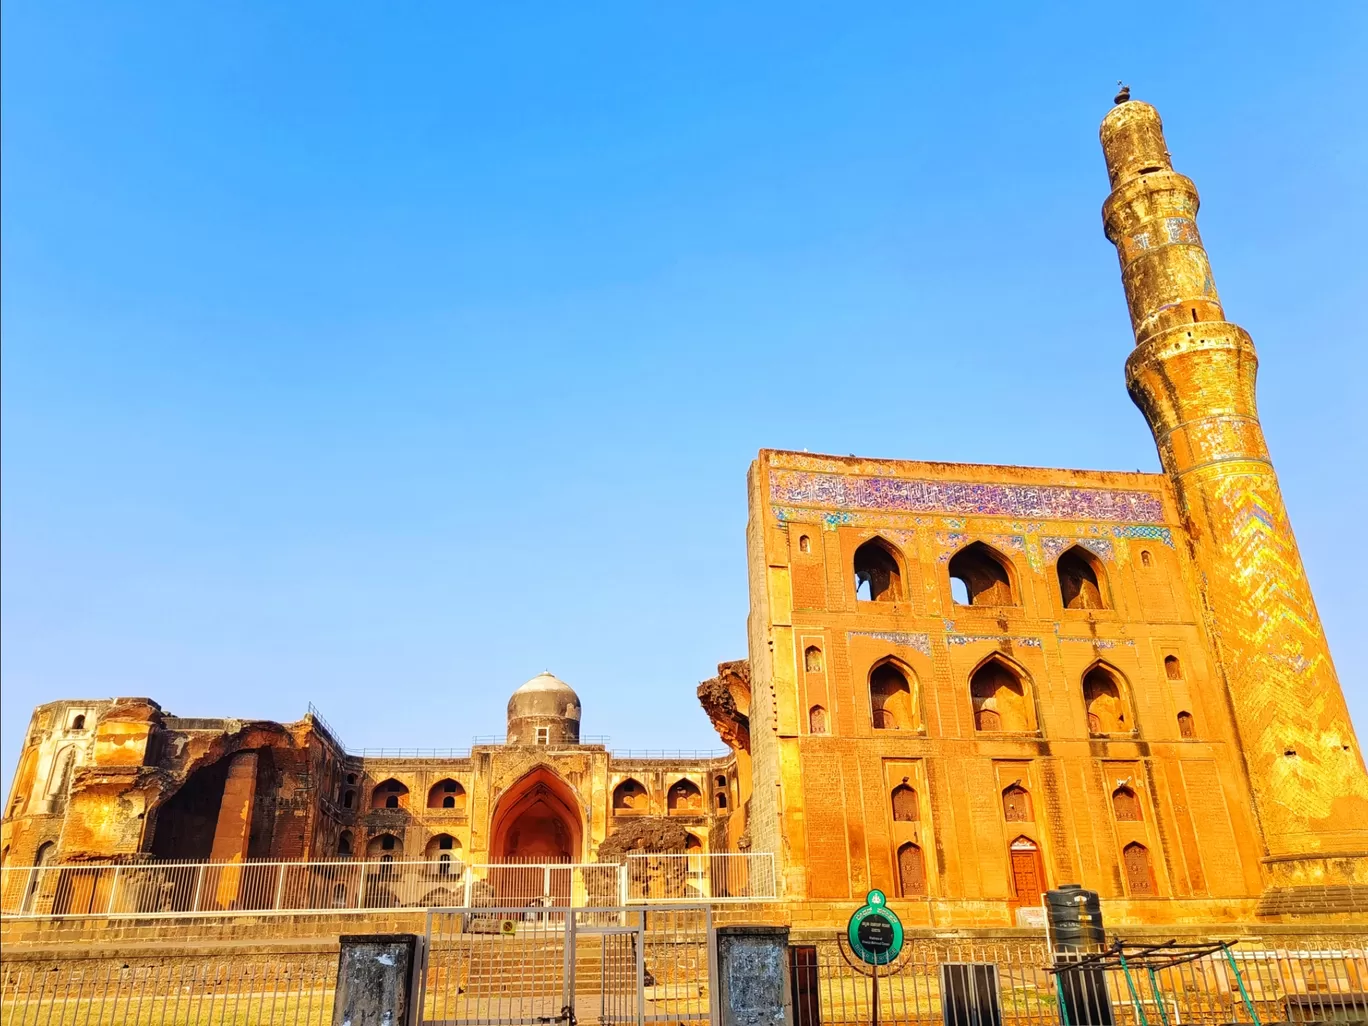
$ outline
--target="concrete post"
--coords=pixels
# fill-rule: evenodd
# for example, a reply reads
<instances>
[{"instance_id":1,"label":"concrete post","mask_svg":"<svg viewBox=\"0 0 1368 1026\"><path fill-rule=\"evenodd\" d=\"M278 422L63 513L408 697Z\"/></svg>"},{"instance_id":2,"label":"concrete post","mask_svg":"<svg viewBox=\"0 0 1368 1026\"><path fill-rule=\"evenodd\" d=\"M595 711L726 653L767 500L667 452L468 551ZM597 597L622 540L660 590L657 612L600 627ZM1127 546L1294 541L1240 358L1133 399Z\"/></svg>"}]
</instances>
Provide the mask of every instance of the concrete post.
<instances>
[{"instance_id":1,"label":"concrete post","mask_svg":"<svg viewBox=\"0 0 1368 1026\"><path fill-rule=\"evenodd\" d=\"M723 926L716 929L721 1026L781 1026L792 1019L788 965L788 928L772 926Z\"/></svg>"},{"instance_id":2,"label":"concrete post","mask_svg":"<svg viewBox=\"0 0 1368 1026\"><path fill-rule=\"evenodd\" d=\"M332 1026L408 1026L414 1013L417 996L415 973L419 955L419 936L412 934L381 934L377 935L345 935L340 938L340 950Z\"/></svg>"}]
</instances>

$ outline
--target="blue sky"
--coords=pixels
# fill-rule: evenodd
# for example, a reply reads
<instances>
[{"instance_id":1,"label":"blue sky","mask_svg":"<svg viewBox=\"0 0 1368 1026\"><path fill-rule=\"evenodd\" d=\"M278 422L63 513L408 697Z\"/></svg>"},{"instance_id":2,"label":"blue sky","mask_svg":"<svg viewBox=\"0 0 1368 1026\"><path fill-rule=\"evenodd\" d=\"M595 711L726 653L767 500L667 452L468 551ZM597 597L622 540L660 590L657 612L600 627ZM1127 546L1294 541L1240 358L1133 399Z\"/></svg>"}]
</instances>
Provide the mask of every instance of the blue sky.
<instances>
[{"instance_id":1,"label":"blue sky","mask_svg":"<svg viewBox=\"0 0 1368 1026\"><path fill-rule=\"evenodd\" d=\"M759 447L1063 467L1158 469L1153 442L1124 389L1122 368L1131 340L1115 260L1097 213L1108 188L1095 133L1120 77L1163 112L1176 162L1204 194L1201 224L1229 316L1251 330L1261 355L1260 411L1359 731L1368 730L1363 379L1368 263L1362 65L1368 34L1364 5L1186 5L1155 18L1123 5L487 4L81 4L11 0L0 33L3 338L3 772L7 783L31 706L60 696L152 695L177 714L295 719L314 700L351 745L465 746L471 735L501 732L508 691L545 667L573 683L586 703L586 733L611 735L617 747L716 747L692 690L722 660L745 655L744 472Z\"/></svg>"}]
</instances>

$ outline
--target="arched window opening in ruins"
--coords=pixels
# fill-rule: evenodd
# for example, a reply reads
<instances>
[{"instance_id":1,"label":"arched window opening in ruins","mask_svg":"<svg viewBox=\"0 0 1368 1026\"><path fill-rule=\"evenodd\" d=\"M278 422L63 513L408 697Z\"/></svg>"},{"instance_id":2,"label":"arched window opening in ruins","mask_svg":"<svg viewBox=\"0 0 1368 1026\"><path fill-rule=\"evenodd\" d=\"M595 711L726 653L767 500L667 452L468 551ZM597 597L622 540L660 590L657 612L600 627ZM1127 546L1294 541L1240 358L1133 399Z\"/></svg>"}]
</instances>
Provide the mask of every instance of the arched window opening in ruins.
<instances>
[{"instance_id":1,"label":"arched window opening in ruins","mask_svg":"<svg viewBox=\"0 0 1368 1026\"><path fill-rule=\"evenodd\" d=\"M798 542L799 551L802 553L811 553L811 541L809 535L800 535Z\"/></svg>"},{"instance_id":2,"label":"arched window opening in ruins","mask_svg":"<svg viewBox=\"0 0 1368 1026\"><path fill-rule=\"evenodd\" d=\"M993 657L977 669L971 677L971 691L976 729L989 732L1035 732L1036 724L1033 703L1023 679L1013 668Z\"/></svg>"},{"instance_id":3,"label":"arched window opening in ruins","mask_svg":"<svg viewBox=\"0 0 1368 1026\"><path fill-rule=\"evenodd\" d=\"M1147 550L1141 550L1140 554L1142 566L1147 567L1152 566L1152 558L1151 553Z\"/></svg>"},{"instance_id":4,"label":"arched window opening in ruins","mask_svg":"<svg viewBox=\"0 0 1368 1026\"><path fill-rule=\"evenodd\" d=\"M427 861L437 863L437 871L439 875L444 876L452 875L453 869L453 862L459 857L460 845L456 838L448 834L437 834L429 841L425 853Z\"/></svg>"},{"instance_id":5,"label":"arched window opening in ruins","mask_svg":"<svg viewBox=\"0 0 1368 1026\"><path fill-rule=\"evenodd\" d=\"M891 729L910 730L917 729L918 725L913 693L907 675L897 666L890 662L884 662L875 667L870 674L870 689L872 721L874 729Z\"/></svg>"},{"instance_id":6,"label":"arched window opening in ruins","mask_svg":"<svg viewBox=\"0 0 1368 1026\"><path fill-rule=\"evenodd\" d=\"M392 809L407 808L409 790L403 783L391 778L378 784L372 793L371 809Z\"/></svg>"},{"instance_id":7,"label":"arched window opening in ruins","mask_svg":"<svg viewBox=\"0 0 1368 1026\"><path fill-rule=\"evenodd\" d=\"M702 792L696 784L688 780L680 780L671 786L667 794L667 807L670 814L696 814L703 811L703 805Z\"/></svg>"},{"instance_id":8,"label":"arched window opening in ruins","mask_svg":"<svg viewBox=\"0 0 1368 1026\"><path fill-rule=\"evenodd\" d=\"M1009 845L1009 858L1012 888L1015 899L1021 904L1038 905L1045 890L1043 871L1038 847L1034 841L1024 836L1019 836Z\"/></svg>"},{"instance_id":9,"label":"arched window opening in ruins","mask_svg":"<svg viewBox=\"0 0 1368 1026\"><path fill-rule=\"evenodd\" d=\"M1114 674L1102 666L1096 666L1084 676L1083 687L1089 733L1099 735L1131 732L1133 728L1119 682Z\"/></svg>"},{"instance_id":10,"label":"arched window opening in ruins","mask_svg":"<svg viewBox=\"0 0 1368 1026\"><path fill-rule=\"evenodd\" d=\"M927 888L925 865L922 849L918 845L909 842L900 846L897 851L897 857L900 895L905 898L926 896Z\"/></svg>"},{"instance_id":11,"label":"arched window opening in ruins","mask_svg":"<svg viewBox=\"0 0 1368 1026\"><path fill-rule=\"evenodd\" d=\"M1141 804L1135 791L1124 785L1114 790L1112 794L1112 802L1116 819L1122 822L1142 822L1142 813Z\"/></svg>"},{"instance_id":12,"label":"arched window opening in ruins","mask_svg":"<svg viewBox=\"0 0 1368 1026\"><path fill-rule=\"evenodd\" d=\"M370 839L366 846L366 856L371 859L379 859L383 861L392 861L397 853L402 853L402 846L398 838L392 834L382 834Z\"/></svg>"},{"instance_id":13,"label":"arched window opening in ruins","mask_svg":"<svg viewBox=\"0 0 1368 1026\"><path fill-rule=\"evenodd\" d=\"M28 873L29 878L20 909L22 913L34 912L35 900L38 896L38 891L43 882L44 873ZM34 867L41 867L47 864L56 854L56 845L54 841L45 841L38 847L33 862Z\"/></svg>"},{"instance_id":14,"label":"arched window opening in ruins","mask_svg":"<svg viewBox=\"0 0 1368 1026\"><path fill-rule=\"evenodd\" d=\"M715 805L717 809L722 810L727 808L728 800L726 793L722 792L718 792L715 796Z\"/></svg>"},{"instance_id":15,"label":"arched window opening in ruins","mask_svg":"<svg viewBox=\"0 0 1368 1026\"><path fill-rule=\"evenodd\" d=\"M1079 546L1074 546L1062 554L1057 561L1057 574L1063 603L1066 609L1102 609L1107 607L1105 592L1105 575L1100 563L1091 553Z\"/></svg>"},{"instance_id":16,"label":"arched window opening in ruins","mask_svg":"<svg viewBox=\"0 0 1368 1026\"><path fill-rule=\"evenodd\" d=\"M648 808L648 793L646 787L635 779L627 779L618 785L613 791L613 807L616 813L645 813Z\"/></svg>"},{"instance_id":17,"label":"arched window opening in ruins","mask_svg":"<svg viewBox=\"0 0 1368 1026\"><path fill-rule=\"evenodd\" d=\"M728 785L728 780L726 775L719 774L715 778L715 786L719 788L726 788Z\"/></svg>"},{"instance_id":18,"label":"arched window opening in ruins","mask_svg":"<svg viewBox=\"0 0 1368 1026\"><path fill-rule=\"evenodd\" d=\"M868 601L897 602L903 598L900 562L893 547L881 539L875 538L866 542L857 549L854 556L854 565L857 600Z\"/></svg>"},{"instance_id":19,"label":"arched window opening in ruins","mask_svg":"<svg viewBox=\"0 0 1368 1026\"><path fill-rule=\"evenodd\" d=\"M810 672L819 672L823 669L822 654L821 649L816 646L809 646L805 649L804 656L805 671Z\"/></svg>"},{"instance_id":20,"label":"arched window opening in ruins","mask_svg":"<svg viewBox=\"0 0 1368 1026\"><path fill-rule=\"evenodd\" d=\"M1004 817L1007 822L1033 822L1033 812L1029 792L1019 784L1012 784L1002 791L1002 800Z\"/></svg>"},{"instance_id":21,"label":"arched window opening in ruins","mask_svg":"<svg viewBox=\"0 0 1368 1026\"><path fill-rule=\"evenodd\" d=\"M1008 561L993 549L982 542L974 542L955 554L949 562L948 572L952 583L952 597L958 591L964 598L955 597L958 603L975 606L999 606L1015 604ZM959 589L954 584L957 579L960 583Z\"/></svg>"},{"instance_id":22,"label":"arched window opening in ruins","mask_svg":"<svg viewBox=\"0 0 1368 1026\"><path fill-rule=\"evenodd\" d=\"M1194 718L1190 712L1184 711L1180 711L1177 715L1177 721L1180 737L1185 738L1194 738L1196 735Z\"/></svg>"},{"instance_id":23,"label":"arched window opening in ruins","mask_svg":"<svg viewBox=\"0 0 1368 1026\"><path fill-rule=\"evenodd\" d=\"M458 782L450 778L439 781L430 788L427 801L427 807L431 809L465 810L467 798L465 788Z\"/></svg>"},{"instance_id":24,"label":"arched window opening in ruins","mask_svg":"<svg viewBox=\"0 0 1368 1026\"><path fill-rule=\"evenodd\" d=\"M348 831L343 831L339 836L337 844L337 853L339 856L348 857L353 854L353 835Z\"/></svg>"},{"instance_id":25,"label":"arched window opening in ruins","mask_svg":"<svg viewBox=\"0 0 1368 1026\"><path fill-rule=\"evenodd\" d=\"M892 791L891 798L893 816L894 822L917 822L920 818L919 802L916 790L906 783L897 785Z\"/></svg>"},{"instance_id":26,"label":"arched window opening in ruins","mask_svg":"<svg viewBox=\"0 0 1368 1026\"><path fill-rule=\"evenodd\" d=\"M79 714L74 717L69 728L73 731L79 731L85 729L86 718L84 714Z\"/></svg>"},{"instance_id":27,"label":"arched window opening in ruins","mask_svg":"<svg viewBox=\"0 0 1368 1026\"><path fill-rule=\"evenodd\" d=\"M344 808L349 809L353 807L355 800L355 791L349 790L344 792L342 802Z\"/></svg>"},{"instance_id":28,"label":"arched window opening in ruins","mask_svg":"<svg viewBox=\"0 0 1368 1026\"><path fill-rule=\"evenodd\" d=\"M357 780L357 775L354 773L349 773L346 777L346 783L350 785L356 784Z\"/></svg>"},{"instance_id":29,"label":"arched window opening in ruins","mask_svg":"<svg viewBox=\"0 0 1368 1026\"><path fill-rule=\"evenodd\" d=\"M1170 680L1179 680L1183 679L1182 669L1179 659L1173 655L1167 655L1164 659L1165 676Z\"/></svg>"},{"instance_id":30,"label":"arched window opening in ruins","mask_svg":"<svg viewBox=\"0 0 1368 1026\"><path fill-rule=\"evenodd\" d=\"M810 709L809 716L809 730L811 734L826 734L828 731L828 720L827 711L820 705L815 705Z\"/></svg>"},{"instance_id":31,"label":"arched window opening in ruins","mask_svg":"<svg viewBox=\"0 0 1368 1026\"><path fill-rule=\"evenodd\" d=\"M1132 842L1123 848L1123 861L1129 893L1134 896L1148 896L1154 894L1154 886L1148 850L1143 844Z\"/></svg>"},{"instance_id":32,"label":"arched window opening in ruins","mask_svg":"<svg viewBox=\"0 0 1368 1026\"><path fill-rule=\"evenodd\" d=\"M685 843L685 852L701 852L703 848L703 843L697 836L692 833L687 833Z\"/></svg>"}]
</instances>

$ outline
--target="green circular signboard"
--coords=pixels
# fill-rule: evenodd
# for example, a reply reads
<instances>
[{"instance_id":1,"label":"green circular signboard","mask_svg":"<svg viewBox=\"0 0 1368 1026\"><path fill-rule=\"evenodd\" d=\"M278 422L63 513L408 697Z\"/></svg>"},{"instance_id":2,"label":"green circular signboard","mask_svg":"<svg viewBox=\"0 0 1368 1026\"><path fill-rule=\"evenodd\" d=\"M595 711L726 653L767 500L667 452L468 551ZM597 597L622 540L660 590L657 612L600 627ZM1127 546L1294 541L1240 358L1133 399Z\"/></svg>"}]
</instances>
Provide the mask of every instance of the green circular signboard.
<instances>
[{"instance_id":1,"label":"green circular signboard","mask_svg":"<svg viewBox=\"0 0 1368 1026\"><path fill-rule=\"evenodd\" d=\"M888 965L900 954L904 940L903 928L899 918L888 908L885 895L878 888L867 893L866 903L853 914L848 925L848 939L854 953L869 965Z\"/></svg>"}]
</instances>

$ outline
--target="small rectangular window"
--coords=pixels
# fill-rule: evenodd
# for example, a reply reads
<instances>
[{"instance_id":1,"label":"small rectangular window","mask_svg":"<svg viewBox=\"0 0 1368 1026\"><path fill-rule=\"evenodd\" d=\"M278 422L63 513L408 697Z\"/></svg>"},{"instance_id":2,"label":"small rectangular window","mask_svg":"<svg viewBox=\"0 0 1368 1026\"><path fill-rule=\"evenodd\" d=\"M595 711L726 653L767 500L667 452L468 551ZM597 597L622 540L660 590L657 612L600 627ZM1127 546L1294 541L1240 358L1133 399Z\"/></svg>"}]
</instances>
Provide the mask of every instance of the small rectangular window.
<instances>
[{"instance_id":1,"label":"small rectangular window","mask_svg":"<svg viewBox=\"0 0 1368 1026\"><path fill-rule=\"evenodd\" d=\"M550 731L549 727L538 727L536 730L536 743L539 745L549 745L550 737Z\"/></svg>"}]
</instances>

